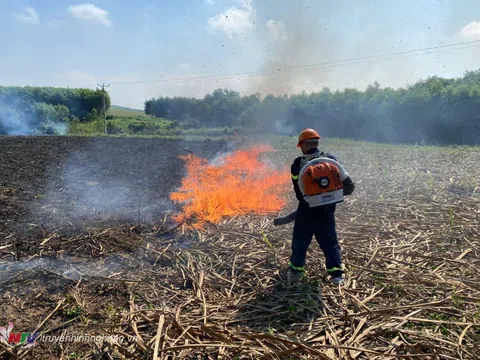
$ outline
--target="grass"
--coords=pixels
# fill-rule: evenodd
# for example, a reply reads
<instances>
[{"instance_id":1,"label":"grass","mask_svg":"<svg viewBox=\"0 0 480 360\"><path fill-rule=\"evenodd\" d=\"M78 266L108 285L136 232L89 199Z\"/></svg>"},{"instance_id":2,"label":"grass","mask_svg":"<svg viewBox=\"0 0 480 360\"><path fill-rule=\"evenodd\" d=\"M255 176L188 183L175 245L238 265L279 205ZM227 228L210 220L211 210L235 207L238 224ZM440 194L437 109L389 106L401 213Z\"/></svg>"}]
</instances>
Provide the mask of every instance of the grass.
<instances>
[{"instance_id":1,"label":"grass","mask_svg":"<svg viewBox=\"0 0 480 360\"><path fill-rule=\"evenodd\" d=\"M76 121L70 123L67 134L70 135L90 135L92 136L104 133L104 124L103 120L99 119L91 122L84 122Z\"/></svg>"},{"instance_id":2,"label":"grass","mask_svg":"<svg viewBox=\"0 0 480 360\"><path fill-rule=\"evenodd\" d=\"M137 116L147 117L147 116L142 109L133 109L131 108L114 105L112 105L108 111L107 114L108 115L120 117L139 117Z\"/></svg>"},{"instance_id":3,"label":"grass","mask_svg":"<svg viewBox=\"0 0 480 360\"><path fill-rule=\"evenodd\" d=\"M126 111L123 116L113 115L108 115L106 121L108 135L115 136L142 137L160 137L165 138L180 137L184 138L187 137L195 139L202 138L215 138L231 136L240 131L242 129L225 127L211 128L207 127L199 128L183 128L179 122L160 118L149 117L142 115L126 116ZM95 136L104 135L104 121L101 117L93 121L87 122L76 121L69 124L67 135L82 135ZM255 130L245 130L244 128L243 133L253 133Z\"/></svg>"},{"instance_id":4,"label":"grass","mask_svg":"<svg viewBox=\"0 0 480 360\"><path fill-rule=\"evenodd\" d=\"M150 118L139 116L134 117L118 117L107 121L107 128L108 134L138 135L150 134L155 135L168 133L173 130L179 125L175 122L159 118Z\"/></svg>"}]
</instances>

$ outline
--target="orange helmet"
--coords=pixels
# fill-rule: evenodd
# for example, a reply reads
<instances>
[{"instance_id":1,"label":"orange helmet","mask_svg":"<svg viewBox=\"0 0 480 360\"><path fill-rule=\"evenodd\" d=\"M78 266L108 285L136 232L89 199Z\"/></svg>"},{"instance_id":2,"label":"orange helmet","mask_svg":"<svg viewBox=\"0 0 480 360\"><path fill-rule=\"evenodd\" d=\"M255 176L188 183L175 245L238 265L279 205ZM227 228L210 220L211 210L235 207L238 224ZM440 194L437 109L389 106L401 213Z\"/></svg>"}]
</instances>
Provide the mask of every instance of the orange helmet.
<instances>
[{"instance_id":1,"label":"orange helmet","mask_svg":"<svg viewBox=\"0 0 480 360\"><path fill-rule=\"evenodd\" d=\"M306 129L302 131L299 136L297 147L301 147L301 143L302 143L307 140L314 139L320 139L320 137L316 130L310 129Z\"/></svg>"}]
</instances>

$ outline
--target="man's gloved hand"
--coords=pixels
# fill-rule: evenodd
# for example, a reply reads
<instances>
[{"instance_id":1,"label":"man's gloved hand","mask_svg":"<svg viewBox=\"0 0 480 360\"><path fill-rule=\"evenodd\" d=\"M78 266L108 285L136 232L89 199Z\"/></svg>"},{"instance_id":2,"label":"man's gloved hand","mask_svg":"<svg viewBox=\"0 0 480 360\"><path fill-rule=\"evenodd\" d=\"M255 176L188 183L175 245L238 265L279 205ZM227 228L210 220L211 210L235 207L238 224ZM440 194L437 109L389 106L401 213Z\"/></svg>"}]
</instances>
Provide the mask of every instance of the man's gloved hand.
<instances>
[{"instance_id":1,"label":"man's gloved hand","mask_svg":"<svg viewBox=\"0 0 480 360\"><path fill-rule=\"evenodd\" d=\"M350 177L347 177L343 182L343 192L345 196L351 195L354 191L355 189L355 185Z\"/></svg>"}]
</instances>

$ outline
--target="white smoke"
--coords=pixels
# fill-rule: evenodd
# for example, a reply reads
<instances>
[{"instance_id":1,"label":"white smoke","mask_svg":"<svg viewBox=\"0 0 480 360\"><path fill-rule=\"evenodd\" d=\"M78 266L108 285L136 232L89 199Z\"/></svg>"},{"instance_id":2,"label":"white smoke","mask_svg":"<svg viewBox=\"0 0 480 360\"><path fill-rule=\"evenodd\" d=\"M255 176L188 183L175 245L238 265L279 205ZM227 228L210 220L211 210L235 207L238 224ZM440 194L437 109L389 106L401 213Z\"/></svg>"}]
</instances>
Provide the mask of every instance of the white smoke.
<instances>
[{"instance_id":1,"label":"white smoke","mask_svg":"<svg viewBox=\"0 0 480 360\"><path fill-rule=\"evenodd\" d=\"M291 135L295 133L295 127L292 125L286 125L286 124L279 121L277 121L274 123L274 127L275 131L281 135L291 136Z\"/></svg>"},{"instance_id":2,"label":"white smoke","mask_svg":"<svg viewBox=\"0 0 480 360\"><path fill-rule=\"evenodd\" d=\"M73 257L64 255L56 259L44 257L24 261L6 262L0 264L0 282L6 282L10 279L17 277L19 272L27 272L31 274L43 272L48 272L76 281L84 277L108 277L113 273L127 270L132 268L136 264L141 263L133 258L119 257L112 256L96 261L87 261Z\"/></svg>"},{"instance_id":3,"label":"white smoke","mask_svg":"<svg viewBox=\"0 0 480 360\"><path fill-rule=\"evenodd\" d=\"M33 133L35 129L31 124L36 122L36 119L31 115L25 112L25 110L21 108L19 101L14 100L8 101L0 97L0 134L9 135L29 135Z\"/></svg>"},{"instance_id":4,"label":"white smoke","mask_svg":"<svg viewBox=\"0 0 480 360\"><path fill-rule=\"evenodd\" d=\"M92 138L85 146L71 152L61 168L51 171L47 189L45 189L45 197L35 207L34 212L45 218L46 223L52 224L66 225L71 221L83 224L97 224L107 221L123 221L139 223L149 223L157 221L159 214L172 211L174 206L166 196L160 192L157 197L153 190L161 180L164 169L136 175L135 167L147 166L140 163L145 155L143 147L134 147L130 149L120 146L120 152L125 151L131 152L124 157L112 152L115 146L104 139L98 139Z\"/></svg>"},{"instance_id":5,"label":"white smoke","mask_svg":"<svg viewBox=\"0 0 480 360\"><path fill-rule=\"evenodd\" d=\"M36 108L37 104L31 104L31 106L27 106L18 99L16 98L8 98L0 96L0 134L13 136L22 135L36 135L40 134L61 135L65 135L68 130L68 124L64 122L58 122L51 119L42 119Z\"/></svg>"}]
</instances>

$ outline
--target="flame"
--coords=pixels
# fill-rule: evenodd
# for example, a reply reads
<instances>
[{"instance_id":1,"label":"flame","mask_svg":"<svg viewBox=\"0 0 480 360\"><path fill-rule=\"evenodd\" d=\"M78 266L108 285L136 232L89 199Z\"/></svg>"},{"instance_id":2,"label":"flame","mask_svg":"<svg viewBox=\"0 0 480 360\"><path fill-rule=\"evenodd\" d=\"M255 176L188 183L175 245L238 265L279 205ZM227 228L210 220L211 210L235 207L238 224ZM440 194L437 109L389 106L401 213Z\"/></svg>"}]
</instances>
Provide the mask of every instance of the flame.
<instances>
[{"instance_id":1,"label":"flame","mask_svg":"<svg viewBox=\"0 0 480 360\"><path fill-rule=\"evenodd\" d=\"M222 218L237 215L243 215L251 213L262 214L277 212L286 205L288 187L290 176L287 168L279 169L271 168L259 159L261 154L274 151L270 146L260 146L245 150L238 150L231 154L223 156L220 164L211 164L205 159L192 155L181 156L186 165L187 173L186 177L182 179L182 184L179 190L170 195L171 201L183 203L183 213L174 219L179 221L185 218L194 218L197 226L202 226L205 222L218 223Z\"/></svg>"}]
</instances>

